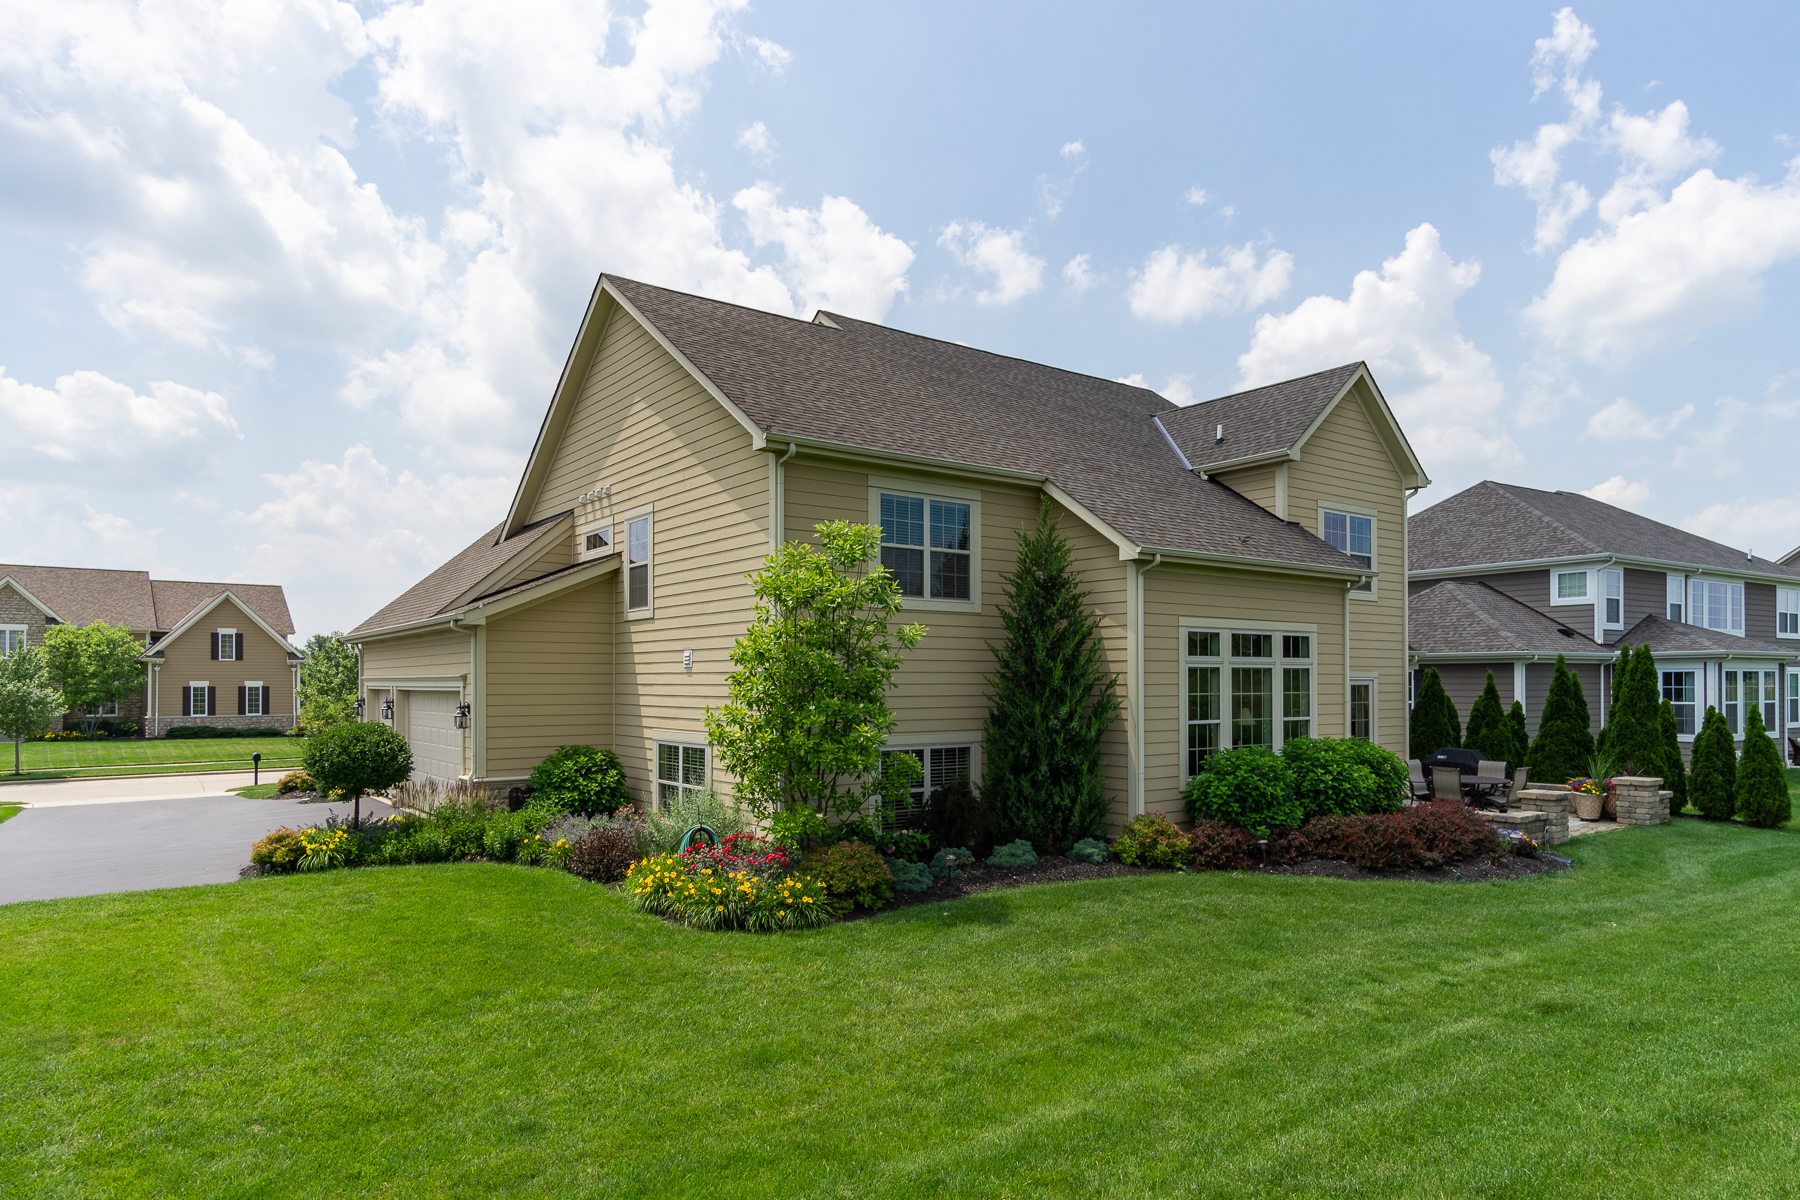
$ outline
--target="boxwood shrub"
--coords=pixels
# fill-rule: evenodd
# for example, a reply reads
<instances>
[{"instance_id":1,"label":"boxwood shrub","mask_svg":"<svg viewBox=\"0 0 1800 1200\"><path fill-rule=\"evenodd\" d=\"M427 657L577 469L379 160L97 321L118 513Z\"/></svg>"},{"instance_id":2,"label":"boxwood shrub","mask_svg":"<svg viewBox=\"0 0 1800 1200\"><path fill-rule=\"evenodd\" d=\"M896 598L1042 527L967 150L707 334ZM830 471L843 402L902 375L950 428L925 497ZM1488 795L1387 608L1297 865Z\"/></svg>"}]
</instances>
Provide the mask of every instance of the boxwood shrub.
<instances>
[{"instance_id":1,"label":"boxwood shrub","mask_svg":"<svg viewBox=\"0 0 1800 1200\"><path fill-rule=\"evenodd\" d=\"M1330 814L1357 814L1398 811L1408 793L1409 777L1405 763L1390 752L1372 743L1355 739L1299 738L1286 741L1281 756L1293 774L1295 795L1304 820Z\"/></svg>"},{"instance_id":2,"label":"boxwood shrub","mask_svg":"<svg viewBox=\"0 0 1800 1200\"><path fill-rule=\"evenodd\" d=\"M1275 826L1298 826L1304 818L1302 807L1295 794L1294 774L1285 760L1263 747L1244 747L1216 753L1207 760L1203 772L1190 779L1184 791L1187 811L1194 820L1229 820L1263 836Z\"/></svg>"},{"instance_id":3,"label":"boxwood shrub","mask_svg":"<svg viewBox=\"0 0 1800 1200\"><path fill-rule=\"evenodd\" d=\"M563 812L574 812L589 816L609 814L632 803L622 764L614 751L587 745L562 745L535 766L530 777L533 801Z\"/></svg>"}]
</instances>

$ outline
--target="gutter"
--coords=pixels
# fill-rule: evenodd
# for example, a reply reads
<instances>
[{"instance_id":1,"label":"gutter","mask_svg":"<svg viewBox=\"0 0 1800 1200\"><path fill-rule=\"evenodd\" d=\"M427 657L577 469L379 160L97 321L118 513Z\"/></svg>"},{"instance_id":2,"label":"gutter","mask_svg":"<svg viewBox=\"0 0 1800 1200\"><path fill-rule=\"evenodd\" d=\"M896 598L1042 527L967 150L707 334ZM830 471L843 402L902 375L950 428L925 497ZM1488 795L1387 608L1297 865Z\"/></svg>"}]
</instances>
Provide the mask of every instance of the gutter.
<instances>
[{"instance_id":1,"label":"gutter","mask_svg":"<svg viewBox=\"0 0 1800 1200\"><path fill-rule=\"evenodd\" d=\"M1628 567L1715 578L1733 578L1772 583L1790 587L1800 587L1800 575L1777 575L1758 571L1716 566L1710 567L1695 563L1651 559L1625 555L1611 555L1608 561ZM1410 569L1408 573L1411 579L1440 579L1464 577L1476 573L1513 573L1547 567L1591 565L1603 556L1600 552L1592 554L1443 567Z\"/></svg>"}]
</instances>

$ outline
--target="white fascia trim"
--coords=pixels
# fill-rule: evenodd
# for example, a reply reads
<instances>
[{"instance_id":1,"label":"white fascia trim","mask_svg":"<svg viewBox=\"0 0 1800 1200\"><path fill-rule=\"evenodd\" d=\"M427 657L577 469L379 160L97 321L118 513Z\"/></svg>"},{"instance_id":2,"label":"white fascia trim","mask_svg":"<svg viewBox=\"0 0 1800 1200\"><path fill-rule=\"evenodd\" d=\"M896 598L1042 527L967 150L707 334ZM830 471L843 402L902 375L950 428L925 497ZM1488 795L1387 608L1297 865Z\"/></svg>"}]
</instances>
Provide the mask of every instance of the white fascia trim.
<instances>
[{"instance_id":1,"label":"white fascia trim","mask_svg":"<svg viewBox=\"0 0 1800 1200\"><path fill-rule=\"evenodd\" d=\"M959 477L1030 486L1042 486L1048 478L1041 474L978 465L950 459L934 458L868 448L804 436L787 434L771 429L758 449L785 457L790 445L807 452L810 457L835 458L866 465L873 464L927 471Z\"/></svg>"},{"instance_id":2,"label":"white fascia trim","mask_svg":"<svg viewBox=\"0 0 1800 1200\"><path fill-rule=\"evenodd\" d=\"M1121 560L1135 560L1146 553L1144 548L1133 542L1053 482L1046 480L1041 485L1044 493L1114 544Z\"/></svg>"},{"instance_id":3,"label":"white fascia trim","mask_svg":"<svg viewBox=\"0 0 1800 1200\"><path fill-rule=\"evenodd\" d=\"M350 644L361 645L366 642L430 631L438 628L453 629L460 618L459 614L451 616L435 616L393 626L385 627L352 636L347 635L345 640Z\"/></svg>"},{"instance_id":4,"label":"white fascia trim","mask_svg":"<svg viewBox=\"0 0 1800 1200\"><path fill-rule=\"evenodd\" d=\"M1356 581L1379 578L1381 572L1357 567L1343 568L1292 563L1287 561L1214 554L1161 547L1145 546L1140 549L1140 555L1160 555L1166 563L1181 565L1201 565L1271 573L1330 579L1337 581Z\"/></svg>"},{"instance_id":5,"label":"white fascia trim","mask_svg":"<svg viewBox=\"0 0 1800 1200\"><path fill-rule=\"evenodd\" d=\"M1517 662L1521 663L1552 662L1558 655L1569 661L1604 663L1617 661L1618 653L1593 650L1560 650L1535 652L1521 651L1477 652L1410 652L1410 658L1418 664L1472 662ZM1659 653L1655 656L1659 662L1665 657L1680 657Z\"/></svg>"},{"instance_id":6,"label":"white fascia trim","mask_svg":"<svg viewBox=\"0 0 1800 1200\"><path fill-rule=\"evenodd\" d=\"M1411 473L1412 481L1402 479L1403 486L1418 489L1428 486L1431 482L1379 388L1365 365L1358 370L1294 443L1290 450L1292 457L1298 459L1302 448L1359 380L1366 380L1380 412L1405 456L1407 462L1394 464Z\"/></svg>"},{"instance_id":7,"label":"white fascia trim","mask_svg":"<svg viewBox=\"0 0 1800 1200\"><path fill-rule=\"evenodd\" d=\"M699 382L702 386L751 436L753 450L765 449L766 439L765 431L731 400L616 288L608 278L602 276L601 288L628 314L644 328L662 348Z\"/></svg>"},{"instance_id":8,"label":"white fascia trim","mask_svg":"<svg viewBox=\"0 0 1800 1200\"><path fill-rule=\"evenodd\" d=\"M297 649L258 616L251 607L227 589L207 604L197 609L170 631L151 648L138 657L138 661L149 661L149 657L153 652L159 654L172 642L196 625L228 598L260 628L279 644L292 653L298 653L305 660L304 652Z\"/></svg>"},{"instance_id":9,"label":"white fascia trim","mask_svg":"<svg viewBox=\"0 0 1800 1200\"><path fill-rule=\"evenodd\" d=\"M526 585L523 590L499 600L478 602L473 608L454 615L453 620L466 625L478 626L518 608L534 605L581 586L619 569L620 556L615 554L607 558L586 564L539 585Z\"/></svg>"},{"instance_id":10,"label":"white fascia trim","mask_svg":"<svg viewBox=\"0 0 1800 1200\"><path fill-rule=\"evenodd\" d=\"M1190 468L1197 471L1203 478L1220 473L1275 463L1298 461L1298 453L1292 449L1283 449L1214 463L1209 463Z\"/></svg>"},{"instance_id":11,"label":"white fascia trim","mask_svg":"<svg viewBox=\"0 0 1800 1200\"><path fill-rule=\"evenodd\" d=\"M9 575L0 578L0 585L10 585L46 616L60 623L67 623L48 606L39 600L22 584L13 577Z\"/></svg>"},{"instance_id":12,"label":"white fascia trim","mask_svg":"<svg viewBox=\"0 0 1800 1200\"><path fill-rule=\"evenodd\" d=\"M466 684L463 676L446 676L414 677L383 675L367 677L364 681L364 689L444 691L461 691Z\"/></svg>"}]
</instances>

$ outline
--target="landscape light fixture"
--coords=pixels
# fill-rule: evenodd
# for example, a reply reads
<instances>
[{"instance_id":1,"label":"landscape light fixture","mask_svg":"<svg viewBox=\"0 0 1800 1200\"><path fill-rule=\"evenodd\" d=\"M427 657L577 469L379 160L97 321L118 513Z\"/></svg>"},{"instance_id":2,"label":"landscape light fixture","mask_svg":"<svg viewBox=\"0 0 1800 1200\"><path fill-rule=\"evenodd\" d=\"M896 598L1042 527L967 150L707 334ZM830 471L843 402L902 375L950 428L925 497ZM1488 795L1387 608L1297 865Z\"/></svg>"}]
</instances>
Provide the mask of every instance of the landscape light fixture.
<instances>
[{"instance_id":1,"label":"landscape light fixture","mask_svg":"<svg viewBox=\"0 0 1800 1200\"><path fill-rule=\"evenodd\" d=\"M383 701L381 713L382 720L392 721L394 717L395 706L393 698L389 697Z\"/></svg>"}]
</instances>

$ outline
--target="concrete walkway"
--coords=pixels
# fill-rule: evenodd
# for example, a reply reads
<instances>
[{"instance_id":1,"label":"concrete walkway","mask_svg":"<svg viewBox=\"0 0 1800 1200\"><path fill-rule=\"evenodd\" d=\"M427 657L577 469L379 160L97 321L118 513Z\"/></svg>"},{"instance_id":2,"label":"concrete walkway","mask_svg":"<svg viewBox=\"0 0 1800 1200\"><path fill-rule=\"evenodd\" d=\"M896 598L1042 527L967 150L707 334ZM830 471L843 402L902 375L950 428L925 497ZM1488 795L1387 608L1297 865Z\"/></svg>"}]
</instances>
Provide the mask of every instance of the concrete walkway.
<instances>
[{"instance_id":1,"label":"concrete walkway","mask_svg":"<svg viewBox=\"0 0 1800 1200\"><path fill-rule=\"evenodd\" d=\"M223 774L175 774L109 778L87 778L0 784L0 806L18 804L39 807L120 803L227 794L230 789L251 786L253 778L252 772ZM266 771L262 773L264 783L273 783L279 778Z\"/></svg>"},{"instance_id":2,"label":"concrete walkway","mask_svg":"<svg viewBox=\"0 0 1800 1200\"><path fill-rule=\"evenodd\" d=\"M348 817L349 805L306 804L285 800L259 800L195 791L191 776L186 795L82 796L33 800L33 807L0 824L0 904L24 901L236 881L254 841L276 828L321 824L332 811ZM386 816L393 811L380 801L363 800L364 814ZM42 785L86 789L89 780L78 783ZM119 784L127 781L92 781Z\"/></svg>"}]
</instances>

